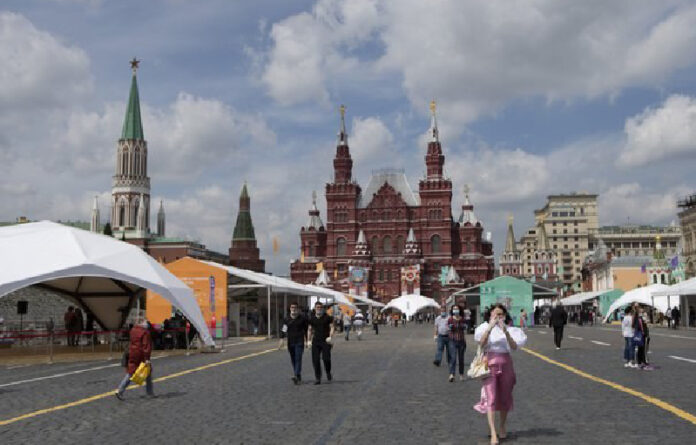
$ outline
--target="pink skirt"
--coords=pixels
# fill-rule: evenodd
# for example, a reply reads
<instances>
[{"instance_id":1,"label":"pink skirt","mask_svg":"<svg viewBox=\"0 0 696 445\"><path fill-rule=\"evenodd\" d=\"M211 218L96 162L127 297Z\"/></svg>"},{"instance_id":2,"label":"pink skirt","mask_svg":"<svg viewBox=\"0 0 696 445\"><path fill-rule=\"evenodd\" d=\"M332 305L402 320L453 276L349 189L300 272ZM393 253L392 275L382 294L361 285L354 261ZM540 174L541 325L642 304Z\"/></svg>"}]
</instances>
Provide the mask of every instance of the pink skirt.
<instances>
[{"instance_id":1,"label":"pink skirt","mask_svg":"<svg viewBox=\"0 0 696 445\"><path fill-rule=\"evenodd\" d=\"M473 408L482 413L486 413L490 411L511 411L513 408L513 399L512 394L514 386L516 382L516 377L511 357L509 353L500 353L488 352L488 364L491 374L490 376L482 380L481 399Z\"/></svg>"}]
</instances>

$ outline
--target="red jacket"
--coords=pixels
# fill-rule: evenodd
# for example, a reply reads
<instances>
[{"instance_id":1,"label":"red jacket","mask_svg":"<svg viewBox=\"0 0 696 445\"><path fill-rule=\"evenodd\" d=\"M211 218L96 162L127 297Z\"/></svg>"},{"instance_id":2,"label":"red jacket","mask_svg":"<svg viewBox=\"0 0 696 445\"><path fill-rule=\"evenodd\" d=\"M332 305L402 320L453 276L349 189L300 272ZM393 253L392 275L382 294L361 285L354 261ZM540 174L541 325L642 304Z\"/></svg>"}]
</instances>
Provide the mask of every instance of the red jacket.
<instances>
[{"instance_id":1,"label":"red jacket","mask_svg":"<svg viewBox=\"0 0 696 445\"><path fill-rule=\"evenodd\" d=\"M140 326L134 326L130 332L130 344L129 349L128 372L129 374L133 374L140 364L140 363L151 359L152 343L151 336L147 328Z\"/></svg>"}]
</instances>

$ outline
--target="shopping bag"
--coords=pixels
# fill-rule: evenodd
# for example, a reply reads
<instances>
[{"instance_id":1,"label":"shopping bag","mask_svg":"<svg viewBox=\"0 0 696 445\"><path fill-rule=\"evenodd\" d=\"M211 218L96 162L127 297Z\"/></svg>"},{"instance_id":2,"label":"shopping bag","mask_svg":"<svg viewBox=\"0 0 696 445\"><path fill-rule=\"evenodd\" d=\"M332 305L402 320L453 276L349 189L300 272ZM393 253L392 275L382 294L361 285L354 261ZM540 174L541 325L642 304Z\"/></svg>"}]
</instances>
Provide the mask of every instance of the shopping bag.
<instances>
[{"instance_id":1,"label":"shopping bag","mask_svg":"<svg viewBox=\"0 0 696 445\"><path fill-rule=\"evenodd\" d=\"M130 380L134 383L138 385L143 385L150 373L150 366L145 363L146 362L141 362L136 370L131 377Z\"/></svg>"},{"instance_id":2,"label":"shopping bag","mask_svg":"<svg viewBox=\"0 0 696 445\"><path fill-rule=\"evenodd\" d=\"M487 356L479 344L475 356L470 365L470 367L467 372L468 377L473 379L476 378L484 378L490 376L490 371L488 367Z\"/></svg>"}]
</instances>

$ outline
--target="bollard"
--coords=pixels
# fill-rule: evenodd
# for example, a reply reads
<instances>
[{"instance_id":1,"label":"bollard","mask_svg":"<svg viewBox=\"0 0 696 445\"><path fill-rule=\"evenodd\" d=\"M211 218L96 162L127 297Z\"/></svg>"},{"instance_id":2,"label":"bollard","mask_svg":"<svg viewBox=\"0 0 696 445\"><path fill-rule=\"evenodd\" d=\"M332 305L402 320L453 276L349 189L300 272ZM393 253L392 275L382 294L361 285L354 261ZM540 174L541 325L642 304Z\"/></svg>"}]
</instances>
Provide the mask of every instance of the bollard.
<instances>
[{"instance_id":1,"label":"bollard","mask_svg":"<svg viewBox=\"0 0 696 445\"><path fill-rule=\"evenodd\" d=\"M109 359L110 361L113 357L113 348L112 333L113 332L109 331Z\"/></svg>"}]
</instances>

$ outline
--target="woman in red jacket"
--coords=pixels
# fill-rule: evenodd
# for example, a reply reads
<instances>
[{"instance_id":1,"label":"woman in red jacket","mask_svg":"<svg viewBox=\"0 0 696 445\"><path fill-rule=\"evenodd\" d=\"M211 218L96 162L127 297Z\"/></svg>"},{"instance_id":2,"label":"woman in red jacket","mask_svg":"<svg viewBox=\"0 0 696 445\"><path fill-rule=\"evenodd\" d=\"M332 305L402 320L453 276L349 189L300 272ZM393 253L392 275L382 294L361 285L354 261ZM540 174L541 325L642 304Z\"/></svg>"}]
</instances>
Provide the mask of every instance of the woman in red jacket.
<instances>
[{"instance_id":1,"label":"woman in red jacket","mask_svg":"<svg viewBox=\"0 0 696 445\"><path fill-rule=\"evenodd\" d=\"M152 374L152 369L150 361L152 348L152 340L148 328L148 324L147 320L143 318L138 320L138 322L131 330L129 334L130 338L127 373L115 394L119 400L123 400L123 394L125 390L130 383L130 378L139 366L141 362L145 362L150 368L150 372L146 380L146 392L148 397L155 397L153 389Z\"/></svg>"}]
</instances>

